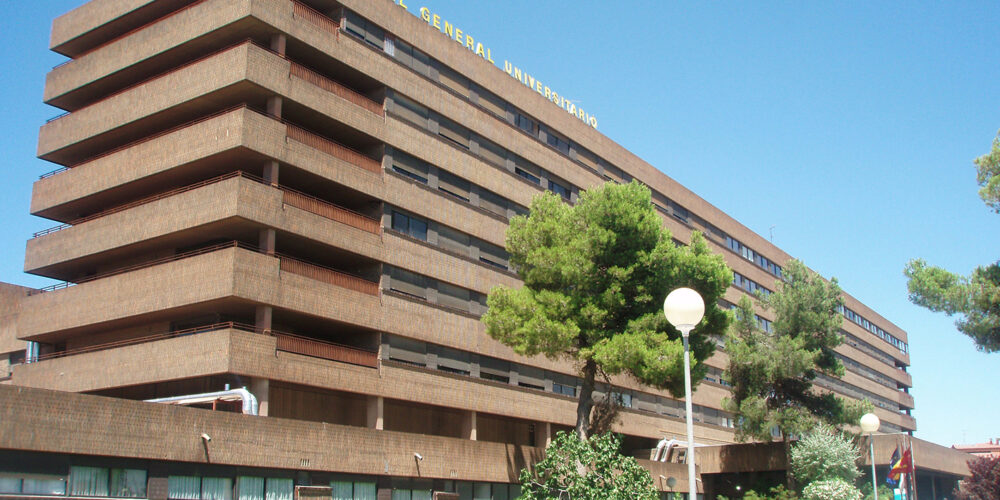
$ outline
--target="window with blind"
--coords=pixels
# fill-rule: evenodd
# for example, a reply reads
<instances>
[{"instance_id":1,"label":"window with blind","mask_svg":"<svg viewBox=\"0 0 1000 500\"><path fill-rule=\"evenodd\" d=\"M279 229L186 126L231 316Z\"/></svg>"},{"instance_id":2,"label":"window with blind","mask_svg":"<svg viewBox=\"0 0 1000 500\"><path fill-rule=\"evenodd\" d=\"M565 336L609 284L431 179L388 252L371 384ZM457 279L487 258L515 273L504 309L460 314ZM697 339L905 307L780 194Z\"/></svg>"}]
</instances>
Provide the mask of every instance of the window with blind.
<instances>
[{"instance_id":1,"label":"window with blind","mask_svg":"<svg viewBox=\"0 0 1000 500\"><path fill-rule=\"evenodd\" d=\"M70 471L68 490L70 496L85 496L131 498L145 497L147 471L138 469L106 468L99 467L71 466Z\"/></svg>"},{"instance_id":2,"label":"window with blind","mask_svg":"<svg viewBox=\"0 0 1000 500\"><path fill-rule=\"evenodd\" d=\"M553 382L553 392L573 397L576 397L577 382L577 378L572 376L558 373L550 373L549 375Z\"/></svg>"},{"instance_id":3,"label":"window with blind","mask_svg":"<svg viewBox=\"0 0 1000 500\"><path fill-rule=\"evenodd\" d=\"M618 168L612 165L604 165L604 177L607 179L620 184L626 184L630 182L630 180L626 174Z\"/></svg>"},{"instance_id":4,"label":"window with blind","mask_svg":"<svg viewBox=\"0 0 1000 500\"><path fill-rule=\"evenodd\" d=\"M565 181L558 181L552 178L548 178L548 189L561 197L566 200L571 200L571 192L568 186L568 183L562 183Z\"/></svg>"},{"instance_id":5,"label":"window with blind","mask_svg":"<svg viewBox=\"0 0 1000 500\"><path fill-rule=\"evenodd\" d=\"M564 154L569 155L570 147L569 140L546 127L545 131L546 133L546 142L551 146L559 150Z\"/></svg>"},{"instance_id":6,"label":"window with blind","mask_svg":"<svg viewBox=\"0 0 1000 500\"><path fill-rule=\"evenodd\" d=\"M510 363L507 361L484 356L480 356L480 377L486 379L504 383L509 383L510 378Z\"/></svg>"},{"instance_id":7,"label":"window with blind","mask_svg":"<svg viewBox=\"0 0 1000 500\"><path fill-rule=\"evenodd\" d=\"M480 207L495 214L502 216L506 218L507 214L508 201L492 192L484 189L480 189L479 192Z\"/></svg>"},{"instance_id":8,"label":"window with blind","mask_svg":"<svg viewBox=\"0 0 1000 500\"><path fill-rule=\"evenodd\" d=\"M600 166L600 162L597 156L587 150L583 149L578 146L573 146L577 154L577 160L583 163L589 167L595 170L599 171Z\"/></svg>"},{"instance_id":9,"label":"window with blind","mask_svg":"<svg viewBox=\"0 0 1000 500\"><path fill-rule=\"evenodd\" d=\"M458 309L465 311L469 311L470 291L465 289L442 282L438 284L437 291L438 289L437 302L438 304Z\"/></svg>"},{"instance_id":10,"label":"window with blind","mask_svg":"<svg viewBox=\"0 0 1000 500\"><path fill-rule=\"evenodd\" d=\"M399 292L419 298L426 299L427 293L427 287L426 280L423 276L395 267L391 267L389 275L390 277L390 290Z\"/></svg>"},{"instance_id":11,"label":"window with blind","mask_svg":"<svg viewBox=\"0 0 1000 500\"><path fill-rule=\"evenodd\" d=\"M438 226L438 245L443 248L447 249L462 255L469 256L469 251L471 238L469 236L444 226Z\"/></svg>"},{"instance_id":12,"label":"window with blind","mask_svg":"<svg viewBox=\"0 0 1000 500\"><path fill-rule=\"evenodd\" d=\"M478 103L489 111L502 119L506 120L506 113L507 105L505 101L499 97L481 87L477 87Z\"/></svg>"},{"instance_id":13,"label":"window with blind","mask_svg":"<svg viewBox=\"0 0 1000 500\"><path fill-rule=\"evenodd\" d=\"M514 123L520 128L526 132L534 136L537 132L537 126L536 122L519 111L515 111L515 118Z\"/></svg>"},{"instance_id":14,"label":"window with blind","mask_svg":"<svg viewBox=\"0 0 1000 500\"><path fill-rule=\"evenodd\" d=\"M526 179L535 184L541 184L541 168L520 157L514 157L515 169L515 173L521 177Z\"/></svg>"},{"instance_id":15,"label":"window with blind","mask_svg":"<svg viewBox=\"0 0 1000 500\"><path fill-rule=\"evenodd\" d=\"M392 98L393 106L393 112L402 118L415 124L422 128L426 128L428 123L429 114L429 110L425 107L399 94L394 94Z\"/></svg>"},{"instance_id":16,"label":"window with blind","mask_svg":"<svg viewBox=\"0 0 1000 500\"><path fill-rule=\"evenodd\" d=\"M421 183L428 184L429 168L426 163L414 157L401 152L395 149L392 153L393 171L397 172Z\"/></svg>"},{"instance_id":17,"label":"window with blind","mask_svg":"<svg viewBox=\"0 0 1000 500\"><path fill-rule=\"evenodd\" d=\"M544 371L538 368L527 366L518 366L518 386L540 390L544 390L545 386Z\"/></svg>"},{"instance_id":18,"label":"window with blind","mask_svg":"<svg viewBox=\"0 0 1000 500\"><path fill-rule=\"evenodd\" d=\"M331 481L332 500L377 500L377 488L375 482L353 481Z\"/></svg>"},{"instance_id":19,"label":"window with blind","mask_svg":"<svg viewBox=\"0 0 1000 500\"><path fill-rule=\"evenodd\" d=\"M442 346L434 346L434 351L437 356L437 367L439 370L462 375L470 375L471 371L470 353Z\"/></svg>"},{"instance_id":20,"label":"window with blind","mask_svg":"<svg viewBox=\"0 0 1000 500\"><path fill-rule=\"evenodd\" d=\"M470 199L470 192L471 186L469 182L445 171L441 170L438 175L439 189L445 192L468 202Z\"/></svg>"},{"instance_id":21,"label":"window with blind","mask_svg":"<svg viewBox=\"0 0 1000 500\"><path fill-rule=\"evenodd\" d=\"M426 344L416 340L393 335L389 337L389 360L399 361L420 366L426 366Z\"/></svg>"},{"instance_id":22,"label":"window with blind","mask_svg":"<svg viewBox=\"0 0 1000 500\"><path fill-rule=\"evenodd\" d=\"M496 245L494 245L484 241L478 243L480 255L480 261L507 270L509 265L509 255L505 249Z\"/></svg>"},{"instance_id":23,"label":"window with blind","mask_svg":"<svg viewBox=\"0 0 1000 500\"><path fill-rule=\"evenodd\" d=\"M344 27L347 32L363 40L367 43L381 50L384 48L385 33L380 27L363 18L351 11L345 11L345 20Z\"/></svg>"},{"instance_id":24,"label":"window with blind","mask_svg":"<svg viewBox=\"0 0 1000 500\"><path fill-rule=\"evenodd\" d=\"M469 95L469 80L450 68L441 64L436 64L436 68L438 72L439 81L447 87L457 92L463 96L468 97Z\"/></svg>"},{"instance_id":25,"label":"window with blind","mask_svg":"<svg viewBox=\"0 0 1000 500\"><path fill-rule=\"evenodd\" d=\"M506 158L507 154L506 150L492 142L480 137L477 139L479 146L479 153L482 159L483 159L487 162L500 167L505 168L506 164Z\"/></svg>"},{"instance_id":26,"label":"window with blind","mask_svg":"<svg viewBox=\"0 0 1000 500\"><path fill-rule=\"evenodd\" d=\"M468 149L469 147L469 131L464 127L444 117L439 117L439 121L438 126L440 135L452 141L462 147Z\"/></svg>"}]
</instances>

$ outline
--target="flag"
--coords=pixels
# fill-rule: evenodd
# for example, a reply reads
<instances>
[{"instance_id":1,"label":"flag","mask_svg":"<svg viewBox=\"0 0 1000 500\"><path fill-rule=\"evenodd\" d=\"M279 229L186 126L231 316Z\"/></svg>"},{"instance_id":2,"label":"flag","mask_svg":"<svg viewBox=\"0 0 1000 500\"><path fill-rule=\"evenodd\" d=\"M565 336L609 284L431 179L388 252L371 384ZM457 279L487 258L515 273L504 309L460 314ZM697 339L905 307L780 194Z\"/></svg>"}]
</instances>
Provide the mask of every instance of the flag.
<instances>
[{"instance_id":1,"label":"flag","mask_svg":"<svg viewBox=\"0 0 1000 500\"><path fill-rule=\"evenodd\" d=\"M893 472L895 468L900 462L900 452L898 444L896 448L893 453L889 462L889 471L886 479L886 483L892 486L896 486L899 482L899 473L895 473Z\"/></svg>"},{"instance_id":2,"label":"flag","mask_svg":"<svg viewBox=\"0 0 1000 500\"><path fill-rule=\"evenodd\" d=\"M890 475L897 477L903 473L913 473L913 466L911 448L907 446L907 449L903 452L902 456L896 464L890 469Z\"/></svg>"}]
</instances>

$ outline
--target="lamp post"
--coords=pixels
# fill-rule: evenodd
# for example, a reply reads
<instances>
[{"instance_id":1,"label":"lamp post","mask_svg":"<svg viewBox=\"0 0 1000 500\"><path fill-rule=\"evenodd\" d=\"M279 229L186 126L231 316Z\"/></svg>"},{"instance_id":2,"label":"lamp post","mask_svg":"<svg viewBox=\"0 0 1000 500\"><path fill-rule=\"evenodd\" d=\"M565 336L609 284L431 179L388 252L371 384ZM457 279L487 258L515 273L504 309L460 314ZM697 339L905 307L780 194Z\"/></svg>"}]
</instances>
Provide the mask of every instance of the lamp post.
<instances>
[{"instance_id":1,"label":"lamp post","mask_svg":"<svg viewBox=\"0 0 1000 500\"><path fill-rule=\"evenodd\" d=\"M880 428L880 420L874 413L867 413L860 418L860 426L863 432L869 434L870 454L872 473L873 496L874 500L878 500L876 470L876 466L874 457L873 434Z\"/></svg>"},{"instance_id":2,"label":"lamp post","mask_svg":"<svg viewBox=\"0 0 1000 500\"><path fill-rule=\"evenodd\" d=\"M689 288L679 288L669 293L664 302L664 312L668 321L682 333L684 352L685 393L687 438L688 446L687 456L689 491L689 500L697 500L697 488L695 470L695 458L693 425L689 335L691 331L702 319L705 307L702 297L695 291Z\"/></svg>"}]
</instances>

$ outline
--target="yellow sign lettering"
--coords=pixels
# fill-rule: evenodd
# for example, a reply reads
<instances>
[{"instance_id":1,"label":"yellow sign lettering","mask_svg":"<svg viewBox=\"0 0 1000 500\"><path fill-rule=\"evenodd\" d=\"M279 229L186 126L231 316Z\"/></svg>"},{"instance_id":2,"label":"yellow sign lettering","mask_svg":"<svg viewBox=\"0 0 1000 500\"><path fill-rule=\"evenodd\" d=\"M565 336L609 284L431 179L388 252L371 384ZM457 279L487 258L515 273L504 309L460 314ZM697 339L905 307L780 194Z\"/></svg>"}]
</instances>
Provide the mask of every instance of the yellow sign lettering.
<instances>
[{"instance_id":1,"label":"yellow sign lettering","mask_svg":"<svg viewBox=\"0 0 1000 500\"><path fill-rule=\"evenodd\" d=\"M420 13L421 17L424 21L429 23L430 21L430 13L429 9L425 7L421 7L420 9Z\"/></svg>"}]
</instances>

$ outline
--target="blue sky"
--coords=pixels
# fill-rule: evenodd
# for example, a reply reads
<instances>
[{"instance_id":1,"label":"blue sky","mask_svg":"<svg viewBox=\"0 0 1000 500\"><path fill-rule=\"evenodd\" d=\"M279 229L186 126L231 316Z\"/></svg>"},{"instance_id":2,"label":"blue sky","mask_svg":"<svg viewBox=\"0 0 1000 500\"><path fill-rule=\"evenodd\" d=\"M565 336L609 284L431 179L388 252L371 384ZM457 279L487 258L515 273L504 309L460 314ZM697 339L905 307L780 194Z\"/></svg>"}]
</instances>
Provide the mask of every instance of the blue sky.
<instances>
[{"instance_id":1,"label":"blue sky","mask_svg":"<svg viewBox=\"0 0 1000 500\"><path fill-rule=\"evenodd\" d=\"M1000 126L1000 67L997 60L999 2L739 2L571 2L403 0L414 15L424 5L488 45L500 66L506 58L599 118L599 130L752 229L781 247L827 277L837 277L843 289L909 332L918 436L945 445L999 438L1000 392L996 383L1000 356L978 353L969 339L955 330L952 319L909 304L902 269L914 256L962 273L1000 258L1000 215L991 214L977 196L972 159L987 152ZM0 239L0 280L39 287L50 282L22 273L25 242L33 232L56 224L27 215L32 181L55 166L34 158L38 127L60 111L40 103L45 72L65 58L46 50L52 18L82 3L78 0L0 3L0 25L8 43L2 54L0 147L6 182L0 202L7 221Z\"/></svg>"}]
</instances>

